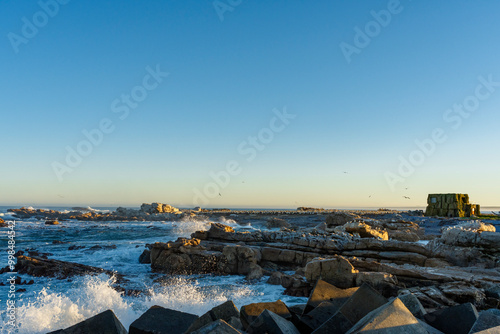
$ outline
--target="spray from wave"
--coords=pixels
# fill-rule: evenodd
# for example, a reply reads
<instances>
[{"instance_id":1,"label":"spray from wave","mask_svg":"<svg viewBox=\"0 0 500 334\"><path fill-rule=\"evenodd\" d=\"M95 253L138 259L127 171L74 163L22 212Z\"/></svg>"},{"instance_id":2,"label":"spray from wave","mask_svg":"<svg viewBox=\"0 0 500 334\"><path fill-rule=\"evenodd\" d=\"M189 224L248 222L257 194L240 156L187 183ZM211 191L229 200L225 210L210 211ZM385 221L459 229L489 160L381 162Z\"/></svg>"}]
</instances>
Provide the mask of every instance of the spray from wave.
<instances>
[{"instance_id":1,"label":"spray from wave","mask_svg":"<svg viewBox=\"0 0 500 334\"><path fill-rule=\"evenodd\" d=\"M235 277L214 277L212 282L208 284L200 284L197 279L181 277L174 277L162 284L156 284L148 289L145 294L138 297L125 296L113 288L115 280L105 275L87 276L75 279L64 292L54 291L50 287L45 287L40 291L17 301L17 327L18 333L26 333L39 334L69 327L106 310L111 309L126 328L150 307L156 305L194 314L201 315L218 305L228 300L233 300L238 307L251 302L257 296L261 296L265 293L257 291L253 286L238 286L231 284ZM0 333L6 333L13 328L5 325L0 325ZM0 318L6 320L6 313L2 310Z\"/></svg>"}]
</instances>

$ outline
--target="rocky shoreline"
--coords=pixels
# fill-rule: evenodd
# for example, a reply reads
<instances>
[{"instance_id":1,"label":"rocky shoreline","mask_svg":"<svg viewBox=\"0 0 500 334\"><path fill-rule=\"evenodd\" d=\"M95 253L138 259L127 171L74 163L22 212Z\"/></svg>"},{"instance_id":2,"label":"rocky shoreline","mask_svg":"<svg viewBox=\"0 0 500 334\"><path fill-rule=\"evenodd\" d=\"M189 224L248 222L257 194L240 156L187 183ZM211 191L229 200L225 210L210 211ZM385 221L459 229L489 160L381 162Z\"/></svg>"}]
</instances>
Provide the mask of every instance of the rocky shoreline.
<instances>
[{"instance_id":1,"label":"rocky shoreline","mask_svg":"<svg viewBox=\"0 0 500 334\"><path fill-rule=\"evenodd\" d=\"M55 211L24 209L11 209L19 218L38 218L58 220L73 219L86 221L133 220L144 221L175 220L182 224L184 219L213 219L208 230L197 231L187 238L147 245L139 261L165 276L198 274L245 275L249 281L269 276L267 283L284 286L286 295L309 297L307 305L287 307L282 301L245 305L238 311L230 301L201 317L154 306L129 327L129 333L340 333L356 333L370 330L377 333L474 333L487 329L492 333L500 333L500 235L491 221L423 217L422 212L328 210L309 208L274 211L180 210L163 203L143 204L139 210L119 208L111 213L81 212L62 213ZM16 270L36 276L64 277L92 273L101 273L102 269L20 254ZM79 333L86 326L105 323L114 328L108 333L127 333L112 312L108 311L58 333ZM250 222L256 229L249 231L237 231L222 222L226 219L244 225ZM170 319L161 327L154 321L159 315ZM458 330L455 324L463 320Z\"/></svg>"}]
</instances>

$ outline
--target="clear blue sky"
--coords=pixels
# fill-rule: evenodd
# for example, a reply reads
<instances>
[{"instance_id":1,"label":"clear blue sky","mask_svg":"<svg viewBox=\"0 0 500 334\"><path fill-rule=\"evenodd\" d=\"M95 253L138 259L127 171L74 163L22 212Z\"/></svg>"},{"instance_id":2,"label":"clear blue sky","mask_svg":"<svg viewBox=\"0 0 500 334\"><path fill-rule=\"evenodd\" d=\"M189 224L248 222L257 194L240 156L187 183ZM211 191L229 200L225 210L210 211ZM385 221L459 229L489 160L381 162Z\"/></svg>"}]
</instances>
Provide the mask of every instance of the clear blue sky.
<instances>
[{"instance_id":1,"label":"clear blue sky","mask_svg":"<svg viewBox=\"0 0 500 334\"><path fill-rule=\"evenodd\" d=\"M159 201L185 207L193 206L197 188L204 198L199 204L209 207L288 207L305 206L338 207L424 206L428 192L469 192L472 201L485 205L499 205L500 86L479 87L481 101L475 96L480 79L500 82L499 60L500 4L492 1L470 2L401 1L398 5L390 1L216 1L70 1L55 8L53 0L23 1L8 0L0 3L1 128L0 205L139 205L143 202ZM430 138L435 128L442 128L446 138L409 173L399 176L400 156L406 159L418 148L414 141ZM81 131L95 129L106 118L112 123L110 130L74 168L66 164L67 147L74 149L87 139ZM230 160L238 163L237 172L218 186L209 173L223 171ZM148 94L132 110L120 99L131 92ZM285 124L274 120L275 131L267 130L277 113L283 111L296 116ZM472 110L467 118L445 110L467 102ZM170 73L158 83L148 75L148 69ZM258 151L247 139L260 133L266 144L257 138ZM346 59L345 47L356 48L356 34L359 48ZM399 177L390 188L386 175ZM377 24L372 10L381 15ZM151 90L141 88L145 79Z\"/></svg>"}]
</instances>

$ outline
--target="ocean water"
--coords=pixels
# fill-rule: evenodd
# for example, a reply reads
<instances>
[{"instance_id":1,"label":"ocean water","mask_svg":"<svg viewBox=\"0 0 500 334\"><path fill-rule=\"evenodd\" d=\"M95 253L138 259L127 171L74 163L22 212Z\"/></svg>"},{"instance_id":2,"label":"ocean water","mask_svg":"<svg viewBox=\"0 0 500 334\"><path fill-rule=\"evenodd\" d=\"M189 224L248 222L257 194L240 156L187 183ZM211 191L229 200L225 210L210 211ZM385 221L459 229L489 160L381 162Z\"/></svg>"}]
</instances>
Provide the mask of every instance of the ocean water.
<instances>
[{"instance_id":1,"label":"ocean water","mask_svg":"<svg viewBox=\"0 0 500 334\"><path fill-rule=\"evenodd\" d=\"M238 307L254 302L273 301L280 299L290 305L306 302L306 298L293 297L284 295L284 288L266 284L267 276L256 282L249 283L243 276L220 276L208 275L186 276L168 276L151 272L150 265L138 263L138 259L148 243L172 241L180 237L189 237L194 231L208 229L210 221L196 221L192 220L156 222L89 222L67 221L55 226L45 225L43 221L32 220L16 220L15 232L16 250L35 249L39 252L52 254L49 258L85 264L119 272L125 276L128 282L118 284L127 289L137 289L146 291L138 296L127 296L112 288L116 280L106 275L75 277L66 279L46 278L36 278L26 275L19 275L23 281L35 280L33 285L16 285L17 289L26 289L26 291L15 293L17 333L43 333L67 327L108 309L112 309L126 328L145 311L154 304L199 315L228 300L232 300ZM0 281L7 285L0 287L0 333L7 333L12 328L6 324L6 305L9 287L7 283L9 273L0 275ZM0 265L4 268L7 264L7 229L3 227L0 231ZM230 225L237 230L253 230L251 224L242 227L233 220L223 219L223 223ZM13 217L3 209L0 213L0 219L9 220ZM84 246L85 248L74 250L67 250L72 245ZM158 278L167 278L166 282L159 282ZM54 240L62 241L62 244L53 244ZM102 246L103 248L90 249L95 246ZM111 246L117 248L105 248Z\"/></svg>"},{"instance_id":2,"label":"ocean water","mask_svg":"<svg viewBox=\"0 0 500 334\"><path fill-rule=\"evenodd\" d=\"M45 225L43 221L16 219L16 250L35 249L39 252L50 253L49 258L95 266L123 274L128 282L118 284L124 288L145 291L138 296L127 296L115 290L115 279L106 275L77 277L62 280L54 278L34 278L27 275L19 275L23 281L35 280L33 285L17 285L16 289L27 289L15 295L17 333L45 333L72 325L108 309L112 309L126 328L151 306L157 305L199 315L228 300L232 300L238 308L248 303L281 300L290 305L306 302L306 298L293 297L284 295L284 288L266 284L268 276L250 284L243 276L218 276L208 275L186 276L168 276L151 272L150 265L138 263L138 259L148 243L173 241L180 237L189 237L194 231L208 229L210 222L193 220L154 222L91 222L67 221L55 226ZM7 280L10 274L0 274L0 281L7 285L0 288L0 334L8 333L12 328L6 324L6 302L8 298L8 288ZM7 229L0 230L0 268L7 265ZM243 226L230 219L221 218L223 223L231 226L236 230L254 230L251 223ZM14 220L11 214L7 213L7 207L0 207L0 219ZM484 207L482 212L500 211L500 207ZM74 245L85 247L77 250L67 250ZM103 212L116 208L97 208ZM162 283L157 279L166 277L167 281ZM53 244L54 240L62 241L62 244ZM63 211L69 208L50 208Z\"/></svg>"}]
</instances>

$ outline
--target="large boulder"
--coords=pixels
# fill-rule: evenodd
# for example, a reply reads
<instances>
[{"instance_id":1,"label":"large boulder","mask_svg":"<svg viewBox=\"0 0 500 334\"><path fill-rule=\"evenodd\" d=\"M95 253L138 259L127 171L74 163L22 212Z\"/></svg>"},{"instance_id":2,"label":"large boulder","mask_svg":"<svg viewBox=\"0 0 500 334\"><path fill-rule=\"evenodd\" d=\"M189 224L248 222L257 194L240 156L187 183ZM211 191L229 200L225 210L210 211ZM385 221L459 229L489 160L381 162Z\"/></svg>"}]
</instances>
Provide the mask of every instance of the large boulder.
<instances>
[{"instance_id":1,"label":"large boulder","mask_svg":"<svg viewBox=\"0 0 500 334\"><path fill-rule=\"evenodd\" d=\"M496 233L496 230L494 226L490 224L486 224L480 221L473 221L471 222L463 223L444 229L441 238L442 242L449 245L465 247L471 247L478 246L500 250L500 234Z\"/></svg>"},{"instance_id":2,"label":"large boulder","mask_svg":"<svg viewBox=\"0 0 500 334\"><path fill-rule=\"evenodd\" d=\"M289 228L291 225L285 220L280 218L272 217L267 220L266 225L267 228Z\"/></svg>"},{"instance_id":3,"label":"large boulder","mask_svg":"<svg viewBox=\"0 0 500 334\"><path fill-rule=\"evenodd\" d=\"M489 334L500 333L500 316L494 312L488 311L484 311L480 313L478 318L471 329L469 334Z\"/></svg>"},{"instance_id":4,"label":"large boulder","mask_svg":"<svg viewBox=\"0 0 500 334\"><path fill-rule=\"evenodd\" d=\"M240 317L242 324L245 329L255 320L256 320L261 313L265 310L269 310L285 319L291 319L292 316L286 305L280 300L274 302L269 302L255 303L247 305L241 307L240 312Z\"/></svg>"},{"instance_id":5,"label":"large boulder","mask_svg":"<svg viewBox=\"0 0 500 334\"><path fill-rule=\"evenodd\" d=\"M468 303L438 310L427 314L425 316L426 322L437 329L445 333L462 334L468 334L471 329L479 317L477 310L472 304Z\"/></svg>"},{"instance_id":6,"label":"large boulder","mask_svg":"<svg viewBox=\"0 0 500 334\"><path fill-rule=\"evenodd\" d=\"M417 320L400 299L396 298L390 302L370 312L355 324L346 334L363 333L398 334L402 333L411 334L428 334L428 332L424 326Z\"/></svg>"},{"instance_id":7,"label":"large boulder","mask_svg":"<svg viewBox=\"0 0 500 334\"><path fill-rule=\"evenodd\" d=\"M314 282L321 279L340 288L350 288L355 286L356 275L358 272L346 258L338 255L331 258L317 258L308 263L305 268L305 277L310 282Z\"/></svg>"},{"instance_id":8,"label":"large boulder","mask_svg":"<svg viewBox=\"0 0 500 334\"><path fill-rule=\"evenodd\" d=\"M415 317L420 319L424 319L425 314L427 313L417 297L413 294L412 293L408 293L398 296L398 297L408 309Z\"/></svg>"},{"instance_id":9,"label":"large boulder","mask_svg":"<svg viewBox=\"0 0 500 334\"><path fill-rule=\"evenodd\" d=\"M370 312L387 303L388 300L367 284L363 284L341 307L336 313L313 332L315 334L345 333L355 324Z\"/></svg>"},{"instance_id":10,"label":"large boulder","mask_svg":"<svg viewBox=\"0 0 500 334\"><path fill-rule=\"evenodd\" d=\"M293 323L276 314L273 312L266 309L249 325L247 329L247 333L253 333L258 334L258 333L281 334L301 334L298 330L293 324Z\"/></svg>"},{"instance_id":11,"label":"large boulder","mask_svg":"<svg viewBox=\"0 0 500 334\"><path fill-rule=\"evenodd\" d=\"M127 334L127 330L125 328L121 323L112 310L107 310L66 329L55 331L48 334L72 334L95 333L118 334Z\"/></svg>"},{"instance_id":12,"label":"large boulder","mask_svg":"<svg viewBox=\"0 0 500 334\"><path fill-rule=\"evenodd\" d=\"M239 318L240 314L238 310L232 301L228 301L213 308L194 321L192 325L189 327L188 332L195 331L215 321L219 320L223 320L226 322L230 322L233 317Z\"/></svg>"},{"instance_id":13,"label":"large boulder","mask_svg":"<svg viewBox=\"0 0 500 334\"><path fill-rule=\"evenodd\" d=\"M231 234L235 232L233 228L227 225L226 225L219 223L211 223L210 228L207 233L210 239L220 239L224 240L227 238L227 234Z\"/></svg>"},{"instance_id":14,"label":"large boulder","mask_svg":"<svg viewBox=\"0 0 500 334\"><path fill-rule=\"evenodd\" d=\"M158 306L153 306L149 309L130 325L129 334L181 334L185 333L192 323L198 319L198 316L191 314L165 308Z\"/></svg>"},{"instance_id":15,"label":"large boulder","mask_svg":"<svg viewBox=\"0 0 500 334\"><path fill-rule=\"evenodd\" d=\"M261 261L262 255L259 247L244 246L238 245L228 245L223 248L222 254L223 258L220 262L221 271L227 274L250 275L252 279L254 279L262 277L262 271L258 263Z\"/></svg>"},{"instance_id":16,"label":"large boulder","mask_svg":"<svg viewBox=\"0 0 500 334\"><path fill-rule=\"evenodd\" d=\"M144 264L151 264L151 251L149 249L145 249L141 255L140 255L139 259L139 263Z\"/></svg>"},{"instance_id":17,"label":"large boulder","mask_svg":"<svg viewBox=\"0 0 500 334\"><path fill-rule=\"evenodd\" d=\"M340 308L341 305L357 291L358 287L347 289L341 289L323 280L319 279L316 283L313 290L308 299L306 306L304 310L304 314L307 314L322 303L324 302L328 302Z\"/></svg>"},{"instance_id":18,"label":"large boulder","mask_svg":"<svg viewBox=\"0 0 500 334\"><path fill-rule=\"evenodd\" d=\"M206 325L199 329L195 331L189 331L186 333L193 334L241 334L241 332L223 320L219 319Z\"/></svg>"},{"instance_id":19,"label":"large boulder","mask_svg":"<svg viewBox=\"0 0 500 334\"><path fill-rule=\"evenodd\" d=\"M172 274L194 274L215 273L219 272L218 266L221 256L221 252L209 251L204 247L200 245L200 239L194 239L179 238L175 242L161 243L156 243L151 246L151 252L150 256L152 269Z\"/></svg>"},{"instance_id":20,"label":"large boulder","mask_svg":"<svg viewBox=\"0 0 500 334\"><path fill-rule=\"evenodd\" d=\"M378 238L382 240L388 240L388 234L385 230L374 228L367 224L361 221L352 221L354 222L349 222L344 225L345 231L352 234L355 233L359 234L363 238Z\"/></svg>"},{"instance_id":21,"label":"large boulder","mask_svg":"<svg viewBox=\"0 0 500 334\"><path fill-rule=\"evenodd\" d=\"M324 302L321 303L316 307L308 313L301 316L298 321L296 320L297 326L302 332L306 332L308 333L313 331L319 327L329 319L336 314L340 306L330 302Z\"/></svg>"},{"instance_id":22,"label":"large boulder","mask_svg":"<svg viewBox=\"0 0 500 334\"><path fill-rule=\"evenodd\" d=\"M336 226L340 226L359 218L361 218L357 215L346 212L336 212L326 217L326 222L327 228L332 228Z\"/></svg>"}]
</instances>

